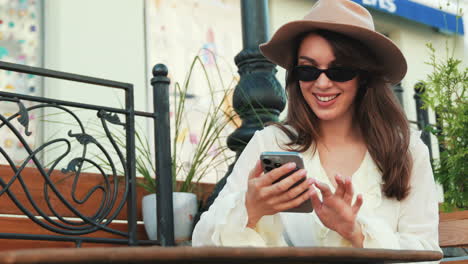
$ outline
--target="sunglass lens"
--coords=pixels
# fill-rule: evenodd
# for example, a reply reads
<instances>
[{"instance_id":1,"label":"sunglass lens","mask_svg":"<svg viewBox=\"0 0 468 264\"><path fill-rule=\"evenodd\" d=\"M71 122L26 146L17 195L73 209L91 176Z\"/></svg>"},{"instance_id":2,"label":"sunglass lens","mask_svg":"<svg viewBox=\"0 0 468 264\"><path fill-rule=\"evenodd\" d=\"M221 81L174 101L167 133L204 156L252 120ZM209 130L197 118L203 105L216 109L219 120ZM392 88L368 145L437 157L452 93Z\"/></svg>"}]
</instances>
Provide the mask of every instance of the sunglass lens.
<instances>
[{"instance_id":1,"label":"sunglass lens","mask_svg":"<svg viewBox=\"0 0 468 264\"><path fill-rule=\"evenodd\" d=\"M355 77L357 76L358 72L357 70L346 68L336 67L338 68L332 68L328 69L326 73L329 78L334 81L339 82L345 82L351 80Z\"/></svg>"},{"instance_id":2,"label":"sunglass lens","mask_svg":"<svg viewBox=\"0 0 468 264\"><path fill-rule=\"evenodd\" d=\"M353 79L358 75L358 71L354 69L341 67L330 68L326 70L321 70L313 66L307 66L301 65L295 67L296 78L301 81L313 81L317 80L321 73L324 72L330 80L338 82L345 82Z\"/></svg>"},{"instance_id":3,"label":"sunglass lens","mask_svg":"<svg viewBox=\"0 0 468 264\"><path fill-rule=\"evenodd\" d=\"M315 80L319 77L320 73L322 72L315 67L311 66L297 66L295 69L296 76L298 80L303 81L313 81Z\"/></svg>"}]
</instances>

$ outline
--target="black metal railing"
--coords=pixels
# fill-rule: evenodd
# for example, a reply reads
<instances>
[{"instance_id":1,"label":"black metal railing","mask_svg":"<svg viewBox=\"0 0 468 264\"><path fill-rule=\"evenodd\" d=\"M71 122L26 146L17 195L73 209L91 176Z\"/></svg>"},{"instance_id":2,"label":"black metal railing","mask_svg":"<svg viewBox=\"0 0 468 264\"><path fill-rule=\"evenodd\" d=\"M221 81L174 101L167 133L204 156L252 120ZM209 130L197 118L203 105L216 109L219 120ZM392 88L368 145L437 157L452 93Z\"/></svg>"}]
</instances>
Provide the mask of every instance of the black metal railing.
<instances>
[{"instance_id":1,"label":"black metal railing","mask_svg":"<svg viewBox=\"0 0 468 264\"><path fill-rule=\"evenodd\" d=\"M433 157L431 138L431 135L429 131L427 131L427 127L431 125L429 121L429 117L428 110L424 108L423 107L423 103L421 97L425 90L424 89L424 84L422 83L417 83L414 87L415 95L414 93L414 98L416 106L416 113L417 119L416 123L418 127L418 129L422 131L421 138L423 141L427 146L428 147L431 161L432 161Z\"/></svg>"},{"instance_id":2,"label":"black metal railing","mask_svg":"<svg viewBox=\"0 0 468 264\"><path fill-rule=\"evenodd\" d=\"M414 87L415 92L414 97L416 105L416 109L417 121L412 121L410 122L418 125L418 129L422 131L421 138L428 147L431 161L434 159L433 154L431 135L432 134L437 137L439 141L438 148L438 153L443 153L445 150L443 145L440 140L443 130L442 125L439 121L439 116L436 110L434 113L435 115L436 124L431 124L429 120L429 114L428 109L424 108L423 105L422 96L425 92L425 87L423 83L417 83Z\"/></svg>"},{"instance_id":3,"label":"black metal railing","mask_svg":"<svg viewBox=\"0 0 468 264\"><path fill-rule=\"evenodd\" d=\"M172 212L172 179L170 165L170 146L165 142L170 142L169 109L167 68L163 65L156 65L153 71L154 113L135 111L134 104L134 92L132 84L113 81L0 61L0 70L22 73L123 90L125 94L124 109L0 91L0 104L17 104L18 111L7 117L0 114L0 127L9 130L24 147L27 156L20 163L16 163L8 150L0 147L0 154L11 168L13 176L7 179L0 175L0 197L7 195L20 211L33 222L55 235L47 235L8 233L0 233L0 239L14 239L68 241L75 242L78 248L82 242L125 244L131 245L150 244L159 244L165 246L174 245L173 217ZM158 190L158 241L139 240L137 236L137 220L135 142L135 116L153 118L155 125L156 155ZM69 116L74 124L63 137L48 139L37 147L29 147L27 138L32 136L28 129L30 112L51 109ZM24 179L24 169L31 162L40 174L43 182L43 196L45 201L36 201ZM102 176L102 183L92 187L84 197L79 199L76 194L80 176L85 167L91 167ZM77 115L77 109L94 112L105 136L101 137L93 136ZM64 176L73 178L73 184L68 194L62 193L56 181L52 180L52 172L60 168ZM47 165L40 156L47 149L55 147L59 143L66 148L57 158ZM127 215L128 233L111 228L110 224L115 221L127 204ZM92 195L101 192L101 201L91 214L80 211ZM50 196L58 197L61 207L65 207L73 216L63 216L57 209L58 205L50 202ZM92 237L83 236L100 231L115 235L121 238ZM112 131L120 129L125 136L124 145L120 144ZM71 148L75 145L81 147L77 155ZM14 126L15 119L21 124L22 130ZM89 152L91 148L97 152L92 158ZM14 190L10 187L15 184L22 187ZM123 189L123 195L119 197L119 188ZM24 200L18 197L25 197L29 204L24 204ZM68 165L60 167L64 163Z\"/></svg>"}]
</instances>

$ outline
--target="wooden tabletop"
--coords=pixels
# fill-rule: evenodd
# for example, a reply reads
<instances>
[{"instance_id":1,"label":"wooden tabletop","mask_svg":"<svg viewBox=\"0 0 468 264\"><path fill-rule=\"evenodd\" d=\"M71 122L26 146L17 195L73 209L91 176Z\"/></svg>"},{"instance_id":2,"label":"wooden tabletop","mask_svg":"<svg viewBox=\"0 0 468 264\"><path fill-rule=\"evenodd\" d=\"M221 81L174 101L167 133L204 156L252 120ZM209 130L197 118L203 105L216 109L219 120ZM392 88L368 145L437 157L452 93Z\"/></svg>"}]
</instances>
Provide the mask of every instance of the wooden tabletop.
<instances>
[{"instance_id":1,"label":"wooden tabletop","mask_svg":"<svg viewBox=\"0 0 468 264\"><path fill-rule=\"evenodd\" d=\"M396 250L374 249L332 248L309 247L255 248L202 247L201 248L183 247L116 247L112 248L88 248L66 249L42 249L9 251L0 253L0 263L109 263L207 263L253 263L257 264L266 263L285 263L289 264L300 263L386 263L432 261L442 259L442 253L434 251Z\"/></svg>"}]
</instances>

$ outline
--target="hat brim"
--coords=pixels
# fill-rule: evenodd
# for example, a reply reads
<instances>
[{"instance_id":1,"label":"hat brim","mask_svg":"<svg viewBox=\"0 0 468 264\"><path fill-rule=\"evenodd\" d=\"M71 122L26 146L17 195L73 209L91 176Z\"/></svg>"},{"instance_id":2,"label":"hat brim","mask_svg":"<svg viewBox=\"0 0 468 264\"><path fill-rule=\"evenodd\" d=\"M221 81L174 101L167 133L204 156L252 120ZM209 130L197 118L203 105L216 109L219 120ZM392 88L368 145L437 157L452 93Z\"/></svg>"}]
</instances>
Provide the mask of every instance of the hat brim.
<instances>
[{"instance_id":1,"label":"hat brim","mask_svg":"<svg viewBox=\"0 0 468 264\"><path fill-rule=\"evenodd\" d=\"M260 45L260 49L265 57L274 63L288 70L293 66L297 55L293 54L296 49L296 37L304 33L316 30L323 29L343 34L358 40L366 46L372 52L383 67L384 73L387 81L393 84L399 83L405 76L407 69L407 64L405 59L399 48L388 38L382 34L369 29L351 25L328 22L323 22L307 20L298 20L286 24L279 28L268 42Z\"/></svg>"}]
</instances>

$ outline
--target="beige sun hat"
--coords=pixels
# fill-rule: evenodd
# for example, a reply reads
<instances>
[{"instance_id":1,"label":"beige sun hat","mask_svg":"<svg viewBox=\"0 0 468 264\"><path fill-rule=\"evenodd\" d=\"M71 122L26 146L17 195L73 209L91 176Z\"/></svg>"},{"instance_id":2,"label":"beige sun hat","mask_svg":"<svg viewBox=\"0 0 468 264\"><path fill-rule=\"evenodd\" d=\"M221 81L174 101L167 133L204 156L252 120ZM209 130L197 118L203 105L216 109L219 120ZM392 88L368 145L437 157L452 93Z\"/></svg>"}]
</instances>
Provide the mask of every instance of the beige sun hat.
<instances>
[{"instance_id":1,"label":"beige sun hat","mask_svg":"<svg viewBox=\"0 0 468 264\"><path fill-rule=\"evenodd\" d=\"M312 8L310 12L301 20L292 21L279 28L274 34L270 41L260 45L260 49L264 56L274 63L286 69L290 69L297 55L293 54L297 43L295 43L297 37L304 33L320 29L327 30L343 34L358 40L368 47L371 51L381 63L387 80L392 84L396 84L402 80L406 73L407 69L407 64L403 55L397 46L388 38L382 34L375 31L373 19L369 11L360 5L349 0L319 0Z\"/></svg>"}]
</instances>

